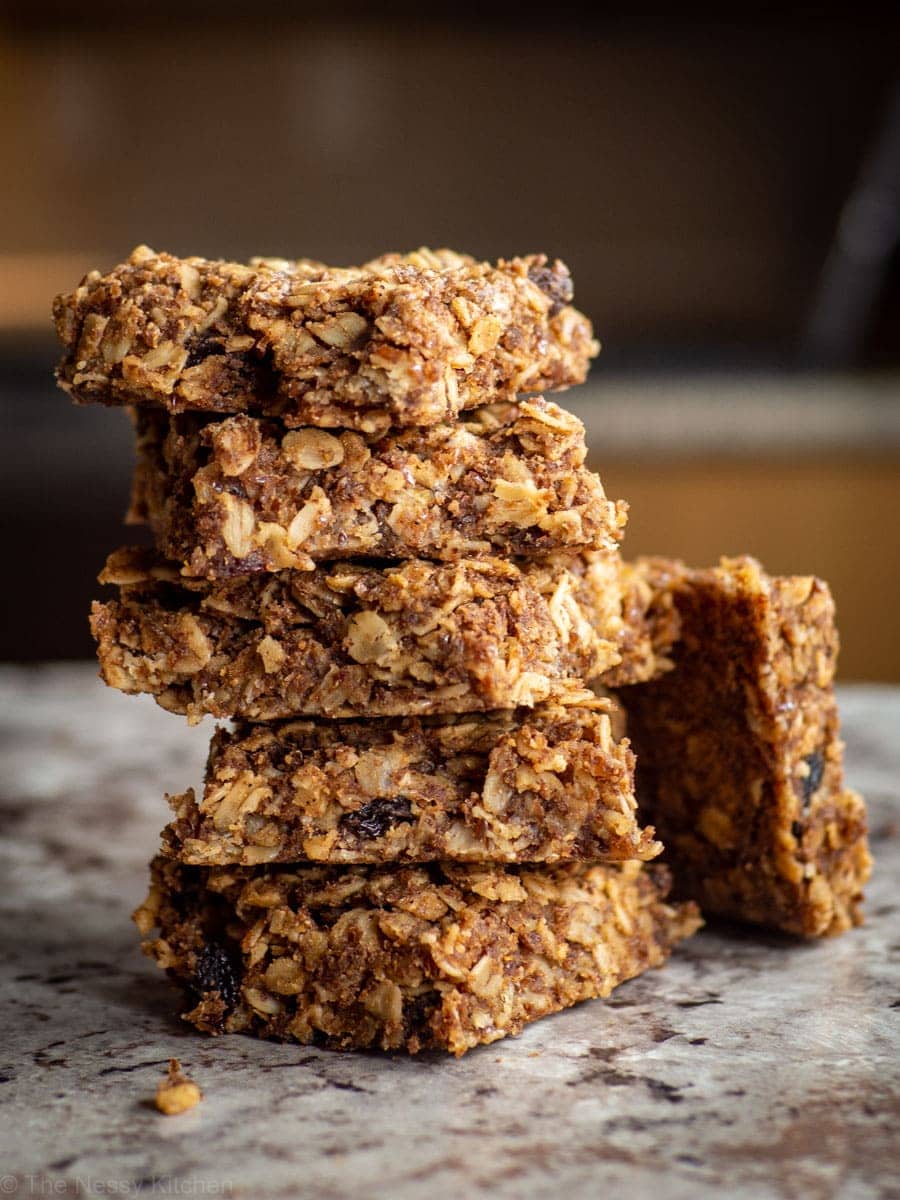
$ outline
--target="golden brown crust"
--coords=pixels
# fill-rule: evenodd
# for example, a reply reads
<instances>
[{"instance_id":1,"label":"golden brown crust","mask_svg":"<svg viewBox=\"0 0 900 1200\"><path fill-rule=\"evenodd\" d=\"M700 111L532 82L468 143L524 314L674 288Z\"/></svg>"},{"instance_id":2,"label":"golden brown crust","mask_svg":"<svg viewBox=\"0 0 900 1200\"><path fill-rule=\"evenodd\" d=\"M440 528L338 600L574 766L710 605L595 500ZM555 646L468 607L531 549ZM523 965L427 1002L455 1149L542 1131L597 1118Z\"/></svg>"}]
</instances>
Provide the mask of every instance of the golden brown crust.
<instances>
[{"instance_id":1,"label":"golden brown crust","mask_svg":"<svg viewBox=\"0 0 900 1200\"><path fill-rule=\"evenodd\" d=\"M193 576L211 578L288 568L311 569L315 562L356 556L452 560L477 554L528 555L569 548L613 548L622 537L627 506L607 500L598 476L584 468L585 446L582 422L553 403L539 399L515 404L495 404L466 415L460 422L403 431L376 440L356 433L307 428L286 431L280 423L241 416L212 422L192 414L176 417L147 410L137 417L138 458L130 519L150 524L159 550Z\"/></svg>"},{"instance_id":2,"label":"golden brown crust","mask_svg":"<svg viewBox=\"0 0 900 1200\"><path fill-rule=\"evenodd\" d=\"M673 649L674 669L653 682L624 690L620 695L628 713L628 731L638 758L637 789L642 814L653 821L666 847L679 893L696 899L707 913L760 923L807 937L840 932L861 920L862 887L870 873L865 807L860 797L844 789L841 746L833 680L838 645L833 602L826 584L812 577L769 578L753 559L723 559L718 569L690 570L680 563L657 559L636 563L652 587L670 593L681 621L681 638Z\"/></svg>"},{"instance_id":3,"label":"golden brown crust","mask_svg":"<svg viewBox=\"0 0 900 1200\"><path fill-rule=\"evenodd\" d=\"M651 830L638 827L633 790L633 756L626 741L613 741L608 704L586 692L573 694L568 703L468 717L339 722L306 721L218 730L213 738L202 797L198 800L192 791L170 798L174 819L164 832L164 852L184 862L202 866L307 861L337 863L420 862L439 860L485 862L619 861L654 858L661 849Z\"/></svg>"},{"instance_id":4,"label":"golden brown crust","mask_svg":"<svg viewBox=\"0 0 900 1200\"><path fill-rule=\"evenodd\" d=\"M92 606L92 625L104 680L125 692L151 692L162 706L196 721L205 714L259 721L306 715L348 717L463 712L534 705L618 663L621 629L618 555L599 552L553 555L520 563L494 558L443 565L416 560L382 568L338 563L309 572L289 572L214 582L181 579L175 567L132 547L112 555L100 580L119 585L120 599Z\"/></svg>"},{"instance_id":5,"label":"golden brown crust","mask_svg":"<svg viewBox=\"0 0 900 1200\"><path fill-rule=\"evenodd\" d=\"M665 961L675 943L700 925L695 906L666 904L667 872L640 864L535 867L455 866L445 863L406 868L346 867L196 868L157 858L149 897L134 915L146 950L191 996L187 1020L207 1033L239 1032L340 1048L445 1049L455 1054L521 1031L526 1023L586 999L605 996L621 982Z\"/></svg>"},{"instance_id":6,"label":"golden brown crust","mask_svg":"<svg viewBox=\"0 0 900 1200\"><path fill-rule=\"evenodd\" d=\"M160 406L170 411L255 412L282 417L288 424L384 431L390 426L428 425L453 419L460 410L523 393L562 388L584 380L590 359L598 350L588 320L570 305L572 287L567 267L539 255L488 264L446 251L386 255L362 267L339 269L310 261L258 260L249 266L194 257L183 260L139 246L128 260L104 276L93 270L73 293L55 298L54 318L65 353L57 371L60 384L76 401Z\"/></svg>"}]
</instances>

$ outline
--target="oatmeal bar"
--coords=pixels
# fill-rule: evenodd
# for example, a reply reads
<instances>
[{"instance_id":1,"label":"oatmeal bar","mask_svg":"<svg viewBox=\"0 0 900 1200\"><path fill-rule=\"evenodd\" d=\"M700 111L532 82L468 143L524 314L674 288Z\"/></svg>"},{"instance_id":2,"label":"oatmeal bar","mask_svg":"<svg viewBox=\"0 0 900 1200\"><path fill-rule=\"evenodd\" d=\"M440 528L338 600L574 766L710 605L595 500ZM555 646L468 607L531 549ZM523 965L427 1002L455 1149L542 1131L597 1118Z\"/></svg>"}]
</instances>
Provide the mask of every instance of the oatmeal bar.
<instances>
[{"instance_id":1,"label":"oatmeal bar","mask_svg":"<svg viewBox=\"0 0 900 1200\"><path fill-rule=\"evenodd\" d=\"M718 569L690 570L680 563L656 559L637 564L653 589L671 594L681 622L681 637L673 649L674 669L656 680L620 692L628 715L628 732L637 756L637 790L642 815L653 821L665 845L679 893L697 900L705 912L763 924L808 937L839 932L860 922L861 889L870 872L864 801L843 786L842 753L833 679L838 644L832 599L826 584L812 577L769 578L751 558L723 559Z\"/></svg>"},{"instance_id":2,"label":"oatmeal bar","mask_svg":"<svg viewBox=\"0 0 900 1200\"><path fill-rule=\"evenodd\" d=\"M57 372L60 384L79 403L154 405L171 411L250 412L279 416L289 424L385 431L389 426L428 425L453 419L462 410L521 393L563 388L583 381L597 348L588 319L571 306L572 284L566 265L537 255L489 264L447 251L386 255L361 267L340 269L309 261L257 260L248 265L196 258L180 259L139 246L127 261L104 276L93 270L72 294L56 297L53 315L65 352Z\"/></svg>"},{"instance_id":3,"label":"oatmeal bar","mask_svg":"<svg viewBox=\"0 0 900 1200\"><path fill-rule=\"evenodd\" d=\"M415 557L451 560L478 554L529 555L567 548L613 548L622 537L628 506L607 500L598 476L584 468L585 446L582 422L550 401L539 400L482 407L455 423L404 431L379 439L308 427L287 432L279 422L241 416L216 421L190 413L175 417L145 409L137 417L138 458L129 520L150 524L159 550L193 576L211 578L288 568L310 570L316 561L361 556L401 559Z\"/></svg>"},{"instance_id":4,"label":"oatmeal bar","mask_svg":"<svg viewBox=\"0 0 900 1200\"><path fill-rule=\"evenodd\" d=\"M659 579L647 569L647 559L635 563L623 560L620 565L623 627L621 646L622 661L603 675L602 684L606 690L650 681L673 668L672 651L680 636L680 618L671 588L659 586Z\"/></svg>"},{"instance_id":5,"label":"oatmeal bar","mask_svg":"<svg viewBox=\"0 0 900 1200\"><path fill-rule=\"evenodd\" d=\"M198 802L192 790L169 799L175 817L164 833L164 852L185 862L202 866L307 861L335 863L423 862L441 859L462 862L618 861L653 858L661 849L651 830L638 827L633 790L633 756L626 741L613 741L608 705L584 691L565 702L524 710L460 717L341 722L307 720L278 725L218 729L212 741L202 798Z\"/></svg>"},{"instance_id":6,"label":"oatmeal bar","mask_svg":"<svg viewBox=\"0 0 900 1200\"><path fill-rule=\"evenodd\" d=\"M436 1047L460 1055L474 1046L518 1033L529 1022L587 999L605 996L620 983L664 962L676 942L696 931L700 922L694 905L665 903L668 881L666 869L640 864L505 867L440 863L407 867L192 867L159 857L153 863L150 895L134 915L146 952L185 989L190 1007L184 1018L206 1033L239 1032L334 1047L417 1051Z\"/></svg>"},{"instance_id":7,"label":"oatmeal bar","mask_svg":"<svg viewBox=\"0 0 900 1200\"><path fill-rule=\"evenodd\" d=\"M161 706L197 721L205 714L261 721L304 715L350 717L462 712L534 705L580 679L597 675L618 661L621 629L618 557L610 553L560 554L518 563L492 557L445 565L416 560L385 567L337 563L308 572L290 571L213 582L181 579L177 567L130 547L112 555L99 579L119 586L119 599L93 605L91 624L105 681L125 692L150 692Z\"/></svg>"}]
</instances>

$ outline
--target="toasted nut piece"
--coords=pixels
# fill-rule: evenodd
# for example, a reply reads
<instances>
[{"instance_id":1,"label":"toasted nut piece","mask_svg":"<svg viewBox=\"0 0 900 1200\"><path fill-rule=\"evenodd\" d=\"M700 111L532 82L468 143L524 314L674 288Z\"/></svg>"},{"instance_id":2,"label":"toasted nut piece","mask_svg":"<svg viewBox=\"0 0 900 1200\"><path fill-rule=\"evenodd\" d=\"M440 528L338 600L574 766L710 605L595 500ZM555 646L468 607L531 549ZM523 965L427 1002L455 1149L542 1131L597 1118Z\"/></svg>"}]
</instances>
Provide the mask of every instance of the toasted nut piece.
<instances>
[{"instance_id":1,"label":"toasted nut piece","mask_svg":"<svg viewBox=\"0 0 900 1200\"><path fill-rule=\"evenodd\" d=\"M261 437L258 423L248 420L239 420L231 422L224 422L216 427L212 439L217 459L221 463L224 474L230 477L240 475L250 467L258 456L261 446Z\"/></svg>"},{"instance_id":2,"label":"toasted nut piece","mask_svg":"<svg viewBox=\"0 0 900 1200\"><path fill-rule=\"evenodd\" d=\"M268 673L276 671L283 665L286 655L282 645L270 635L266 635L260 641L257 647L257 651L263 663L264 670Z\"/></svg>"},{"instance_id":3,"label":"toasted nut piece","mask_svg":"<svg viewBox=\"0 0 900 1200\"><path fill-rule=\"evenodd\" d=\"M503 332L503 324L496 316L488 315L479 319L474 326L470 334L468 342L468 349L471 354L477 356L493 350Z\"/></svg>"},{"instance_id":4,"label":"toasted nut piece","mask_svg":"<svg viewBox=\"0 0 900 1200\"><path fill-rule=\"evenodd\" d=\"M204 1096L197 1084L182 1074L180 1061L176 1058L171 1058L167 1073L158 1086L155 1097L156 1108L165 1115L177 1115L196 1106Z\"/></svg>"}]
</instances>

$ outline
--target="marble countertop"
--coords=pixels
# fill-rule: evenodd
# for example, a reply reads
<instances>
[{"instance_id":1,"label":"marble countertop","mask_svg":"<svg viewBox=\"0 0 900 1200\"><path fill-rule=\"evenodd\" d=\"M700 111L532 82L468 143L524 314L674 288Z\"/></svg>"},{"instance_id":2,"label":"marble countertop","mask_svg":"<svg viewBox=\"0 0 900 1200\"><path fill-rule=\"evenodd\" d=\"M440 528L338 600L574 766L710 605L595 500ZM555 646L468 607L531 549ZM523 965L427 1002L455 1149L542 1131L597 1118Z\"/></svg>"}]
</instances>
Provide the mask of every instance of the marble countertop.
<instances>
[{"instance_id":1,"label":"marble countertop","mask_svg":"<svg viewBox=\"0 0 900 1200\"><path fill-rule=\"evenodd\" d=\"M2 871L3 1016L0 1073L0 1196L150 1195L344 1198L491 1197L501 1200L614 1197L810 1199L900 1196L900 926L896 885L900 869L900 688L851 687L841 693L850 782L869 798L876 865L865 928L833 941L808 946L749 931L708 929L687 944L665 968L624 985L612 997L539 1022L521 1035L454 1060L338 1054L241 1038L203 1039L177 1021L177 995L138 950L129 914L145 891L145 868L166 815L161 795L199 781L208 736L153 706L103 689L89 665L0 669L4 841ZM157 1114L150 1101L169 1057L177 1056L206 1093L202 1105L174 1119Z\"/></svg>"}]
</instances>

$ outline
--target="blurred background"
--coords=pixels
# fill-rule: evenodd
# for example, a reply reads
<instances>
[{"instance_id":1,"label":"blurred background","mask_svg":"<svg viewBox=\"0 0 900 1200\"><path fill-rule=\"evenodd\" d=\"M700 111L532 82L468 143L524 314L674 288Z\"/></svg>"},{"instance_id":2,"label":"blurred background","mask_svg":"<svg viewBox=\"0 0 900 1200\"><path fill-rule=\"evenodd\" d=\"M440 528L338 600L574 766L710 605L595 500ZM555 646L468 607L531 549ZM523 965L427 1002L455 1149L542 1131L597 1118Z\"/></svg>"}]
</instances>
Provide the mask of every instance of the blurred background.
<instances>
[{"instance_id":1,"label":"blurred background","mask_svg":"<svg viewBox=\"0 0 900 1200\"><path fill-rule=\"evenodd\" d=\"M485 257L542 251L565 258L574 273L577 304L591 316L604 347L587 386L564 397L586 424L593 457L609 493L631 501L627 553L662 553L707 566L722 554L753 553L774 573L817 573L829 579L837 596L843 637L842 678L900 680L900 251L900 19L806 13L727 21L679 6L635 17L624 5L598 6L591 18L560 4L534 15L513 5L339 5L312 21L299 5L255 11L242 4L71 5L35 2L0 5L0 402L5 430L0 449L7 578L0 658L90 657L85 614L106 552L136 534L121 529L131 467L129 422L120 410L74 409L54 387L50 299L94 266L107 270L141 241L173 253L242 258L261 253L355 263L388 249L449 245Z\"/></svg>"}]
</instances>

